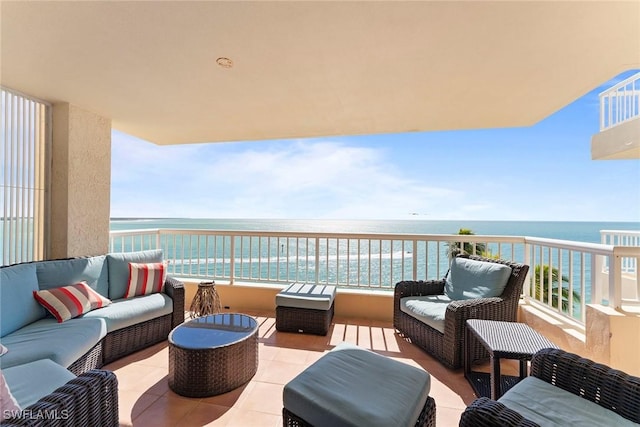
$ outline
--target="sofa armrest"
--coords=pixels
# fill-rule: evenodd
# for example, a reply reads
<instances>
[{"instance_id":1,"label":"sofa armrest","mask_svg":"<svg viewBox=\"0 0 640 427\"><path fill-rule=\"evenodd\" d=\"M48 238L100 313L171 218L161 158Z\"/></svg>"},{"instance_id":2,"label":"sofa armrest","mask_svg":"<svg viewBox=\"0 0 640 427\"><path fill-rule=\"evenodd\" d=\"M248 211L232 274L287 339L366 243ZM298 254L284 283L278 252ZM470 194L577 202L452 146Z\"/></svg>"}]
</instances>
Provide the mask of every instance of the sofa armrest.
<instances>
[{"instance_id":1,"label":"sofa armrest","mask_svg":"<svg viewBox=\"0 0 640 427\"><path fill-rule=\"evenodd\" d=\"M620 371L579 356L562 350L549 348L540 351L534 355L531 364L531 375L574 394L598 404L636 423L640 423L640 377L632 376Z\"/></svg>"},{"instance_id":2,"label":"sofa armrest","mask_svg":"<svg viewBox=\"0 0 640 427\"><path fill-rule=\"evenodd\" d=\"M481 397L473 402L464 411L461 416L459 424L460 427L476 427L480 426L487 427L540 427L538 424L525 418L517 412L508 408L501 403L485 397Z\"/></svg>"},{"instance_id":3,"label":"sofa armrest","mask_svg":"<svg viewBox=\"0 0 640 427\"><path fill-rule=\"evenodd\" d=\"M111 427L119 426L118 407L118 385L116 376L113 372L104 370L91 370L79 376L23 410L17 415L1 422L1 426L36 426L65 425L85 425Z\"/></svg>"},{"instance_id":4,"label":"sofa armrest","mask_svg":"<svg viewBox=\"0 0 640 427\"><path fill-rule=\"evenodd\" d=\"M167 275L165 282L165 293L172 298L173 302L172 328L176 327L184 322L185 302L185 293L184 284L180 281Z\"/></svg>"}]
</instances>

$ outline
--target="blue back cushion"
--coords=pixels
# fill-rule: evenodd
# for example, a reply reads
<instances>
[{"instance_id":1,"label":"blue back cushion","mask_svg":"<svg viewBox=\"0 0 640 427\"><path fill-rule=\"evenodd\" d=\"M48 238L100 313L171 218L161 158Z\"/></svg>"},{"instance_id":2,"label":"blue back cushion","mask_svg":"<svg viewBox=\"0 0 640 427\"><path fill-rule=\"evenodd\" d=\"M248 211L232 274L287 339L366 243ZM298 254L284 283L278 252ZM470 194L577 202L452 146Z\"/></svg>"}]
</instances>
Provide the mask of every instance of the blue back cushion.
<instances>
[{"instance_id":1,"label":"blue back cushion","mask_svg":"<svg viewBox=\"0 0 640 427\"><path fill-rule=\"evenodd\" d=\"M81 281L86 281L89 286L103 296L108 298L108 271L105 255L91 257L63 260L44 261L36 263L36 268L39 287L42 290L50 289L77 283Z\"/></svg>"},{"instance_id":2,"label":"blue back cushion","mask_svg":"<svg viewBox=\"0 0 640 427\"><path fill-rule=\"evenodd\" d=\"M511 267L501 264L464 258L453 258L450 270L445 281L445 295L452 300L460 300L478 298L496 297L501 295L506 285L511 274Z\"/></svg>"},{"instance_id":3,"label":"blue back cushion","mask_svg":"<svg viewBox=\"0 0 640 427\"><path fill-rule=\"evenodd\" d=\"M0 336L2 337L15 331L20 328L45 317L46 313L43 308L39 305L33 296L33 292L38 290L38 284L36 272L36 263L28 263L0 268Z\"/></svg>"},{"instance_id":4,"label":"blue back cushion","mask_svg":"<svg viewBox=\"0 0 640 427\"><path fill-rule=\"evenodd\" d=\"M129 277L129 262L140 263L145 263L162 262L163 254L162 249L157 250L152 250L124 253L111 253L106 255L107 259L109 275L109 293L108 297L113 300L120 299L124 297L127 289Z\"/></svg>"}]
</instances>

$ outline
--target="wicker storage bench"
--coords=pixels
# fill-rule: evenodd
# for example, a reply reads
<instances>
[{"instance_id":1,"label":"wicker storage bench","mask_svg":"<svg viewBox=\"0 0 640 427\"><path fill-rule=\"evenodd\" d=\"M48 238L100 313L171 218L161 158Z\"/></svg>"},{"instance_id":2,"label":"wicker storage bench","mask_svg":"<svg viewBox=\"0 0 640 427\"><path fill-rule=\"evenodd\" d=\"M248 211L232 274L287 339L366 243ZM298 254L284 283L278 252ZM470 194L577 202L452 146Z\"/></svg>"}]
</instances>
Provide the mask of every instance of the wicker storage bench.
<instances>
[{"instance_id":1,"label":"wicker storage bench","mask_svg":"<svg viewBox=\"0 0 640 427\"><path fill-rule=\"evenodd\" d=\"M314 426L351 427L361 426L376 427L401 426L435 426L435 400L428 395L430 388L430 375L426 371L386 357L350 343L342 342L284 386L283 395L283 426Z\"/></svg>"},{"instance_id":2,"label":"wicker storage bench","mask_svg":"<svg viewBox=\"0 0 640 427\"><path fill-rule=\"evenodd\" d=\"M334 302L336 291L336 286L293 283L276 295L276 330L283 332L295 332L322 335L327 335L334 313Z\"/></svg>"}]
</instances>

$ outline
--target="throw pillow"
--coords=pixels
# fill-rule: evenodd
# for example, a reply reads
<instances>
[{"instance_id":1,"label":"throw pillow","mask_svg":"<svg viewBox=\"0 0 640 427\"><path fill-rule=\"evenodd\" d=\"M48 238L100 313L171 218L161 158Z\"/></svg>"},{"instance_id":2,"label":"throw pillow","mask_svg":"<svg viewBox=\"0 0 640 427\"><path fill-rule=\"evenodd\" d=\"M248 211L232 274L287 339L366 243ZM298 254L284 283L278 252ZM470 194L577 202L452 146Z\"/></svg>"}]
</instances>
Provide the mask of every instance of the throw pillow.
<instances>
[{"instance_id":1,"label":"throw pillow","mask_svg":"<svg viewBox=\"0 0 640 427\"><path fill-rule=\"evenodd\" d=\"M86 282L81 282L76 284L67 286L33 292L35 299L53 315L57 320L60 323L88 312L111 304L111 300L105 298L88 286Z\"/></svg>"},{"instance_id":2,"label":"throw pillow","mask_svg":"<svg viewBox=\"0 0 640 427\"><path fill-rule=\"evenodd\" d=\"M511 267L503 264L457 257L453 259L449 273L445 281L445 294L452 300L462 300L467 299L496 297L501 295L507 283L511 273Z\"/></svg>"},{"instance_id":3,"label":"throw pillow","mask_svg":"<svg viewBox=\"0 0 640 427\"><path fill-rule=\"evenodd\" d=\"M14 397L11 392L6 382L1 370L0 371L0 420L6 419L19 414L17 413L22 410Z\"/></svg>"},{"instance_id":4,"label":"throw pillow","mask_svg":"<svg viewBox=\"0 0 640 427\"><path fill-rule=\"evenodd\" d=\"M156 263L129 263L129 277L128 286L124 298L129 298L135 296L146 295L163 291L164 283L166 278L167 266L163 261Z\"/></svg>"}]
</instances>

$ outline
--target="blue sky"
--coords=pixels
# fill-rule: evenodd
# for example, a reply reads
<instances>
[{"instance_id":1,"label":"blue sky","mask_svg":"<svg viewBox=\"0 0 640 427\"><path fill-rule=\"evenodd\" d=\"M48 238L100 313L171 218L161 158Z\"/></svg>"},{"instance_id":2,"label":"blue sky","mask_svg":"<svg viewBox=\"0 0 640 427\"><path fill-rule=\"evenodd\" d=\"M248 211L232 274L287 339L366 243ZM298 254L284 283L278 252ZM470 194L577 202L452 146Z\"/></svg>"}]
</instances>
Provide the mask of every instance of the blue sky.
<instances>
[{"instance_id":1,"label":"blue sky","mask_svg":"<svg viewBox=\"0 0 640 427\"><path fill-rule=\"evenodd\" d=\"M617 221L640 221L640 160L595 161L590 158L591 136L599 131L599 92L634 73L628 72L596 88L573 103L531 127L502 129L411 133L284 140L158 146L114 130L112 134L112 166L111 217L257 218L354 219Z\"/></svg>"}]
</instances>

